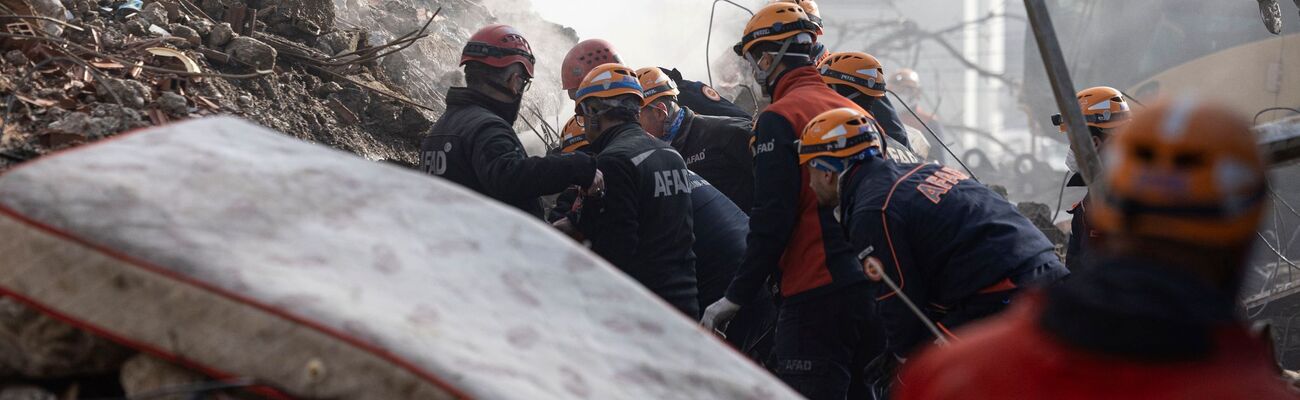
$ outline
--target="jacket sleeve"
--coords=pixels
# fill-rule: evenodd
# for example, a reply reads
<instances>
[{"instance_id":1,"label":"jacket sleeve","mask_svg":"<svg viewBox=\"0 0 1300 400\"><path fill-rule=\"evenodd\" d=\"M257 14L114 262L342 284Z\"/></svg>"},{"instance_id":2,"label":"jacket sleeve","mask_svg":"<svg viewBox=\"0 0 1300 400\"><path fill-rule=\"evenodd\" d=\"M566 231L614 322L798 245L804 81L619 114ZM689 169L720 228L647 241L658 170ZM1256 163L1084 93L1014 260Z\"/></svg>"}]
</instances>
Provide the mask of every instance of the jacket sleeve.
<instances>
[{"instance_id":1,"label":"jacket sleeve","mask_svg":"<svg viewBox=\"0 0 1300 400\"><path fill-rule=\"evenodd\" d=\"M559 220L567 217L573 206L578 196L578 190L570 187L559 194L556 199L555 206L548 212L546 220L553 223Z\"/></svg>"},{"instance_id":2,"label":"jacket sleeve","mask_svg":"<svg viewBox=\"0 0 1300 400\"><path fill-rule=\"evenodd\" d=\"M488 194L500 198L524 198L546 195L560 192L570 185L589 185L594 177L596 164L592 157L581 152L543 157L528 157L513 137L514 133L507 125L494 123L486 126L474 141L473 158L474 169Z\"/></svg>"},{"instance_id":3,"label":"jacket sleeve","mask_svg":"<svg viewBox=\"0 0 1300 400\"><path fill-rule=\"evenodd\" d=\"M887 96L882 97L870 102L869 111L885 131L886 135L910 149L910 144L905 127L898 116Z\"/></svg>"},{"instance_id":4,"label":"jacket sleeve","mask_svg":"<svg viewBox=\"0 0 1300 400\"><path fill-rule=\"evenodd\" d=\"M579 223L579 229L591 242L591 250L598 254L617 267L622 268L634 262L634 251L638 248L639 194L637 190L637 175L635 167L629 160L618 159L610 157L598 157L598 167L604 175L606 193L601 199L587 199Z\"/></svg>"},{"instance_id":5,"label":"jacket sleeve","mask_svg":"<svg viewBox=\"0 0 1300 400\"><path fill-rule=\"evenodd\" d=\"M755 188L754 193L755 201L750 218L750 231L748 236L746 254L725 296L730 301L743 305L753 299L767 277L775 271L790 238L798 217L798 204L802 181L795 142L795 130L786 119L774 113L764 112L755 126L754 159Z\"/></svg>"},{"instance_id":6,"label":"jacket sleeve","mask_svg":"<svg viewBox=\"0 0 1300 400\"><path fill-rule=\"evenodd\" d=\"M729 136L729 141L724 148L726 156L736 165L738 170L745 170L746 176L740 177L746 184L739 187L734 194L734 202L747 214L752 212L754 193L753 176L754 156L750 146L753 135L748 129L738 125L727 125L728 129L733 131Z\"/></svg>"},{"instance_id":7,"label":"jacket sleeve","mask_svg":"<svg viewBox=\"0 0 1300 400\"><path fill-rule=\"evenodd\" d=\"M912 248L901 219L879 210L861 210L855 210L852 224L849 228L851 240L861 259L865 260L866 256L875 257L881 261L883 272L919 307L925 308L929 297L925 286L918 276L917 266L911 255ZM917 344L935 340L929 330L892 289L883 282L872 283L877 303L877 312L881 319L886 335L888 349L896 355L906 357Z\"/></svg>"}]
</instances>

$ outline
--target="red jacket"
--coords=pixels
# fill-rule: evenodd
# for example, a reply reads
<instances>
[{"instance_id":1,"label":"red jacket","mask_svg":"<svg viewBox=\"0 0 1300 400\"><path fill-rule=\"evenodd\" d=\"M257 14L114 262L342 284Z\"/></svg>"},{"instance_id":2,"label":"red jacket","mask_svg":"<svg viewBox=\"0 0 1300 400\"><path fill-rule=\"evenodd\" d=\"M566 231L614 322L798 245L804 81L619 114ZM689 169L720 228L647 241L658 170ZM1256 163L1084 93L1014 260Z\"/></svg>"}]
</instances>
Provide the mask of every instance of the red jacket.
<instances>
[{"instance_id":1,"label":"red jacket","mask_svg":"<svg viewBox=\"0 0 1300 400\"><path fill-rule=\"evenodd\" d=\"M894 389L895 399L1064 399L1243 399L1260 400L1300 398L1280 380L1265 343L1250 336L1245 328L1238 325L1226 326L1213 332L1215 348L1207 357L1193 361L1155 363L1132 360L1090 353L1067 346L1040 327L1039 318L1045 305L1042 293L1030 293L1016 306L1001 316L973 326L963 332L960 340L945 348L930 348L905 366Z\"/></svg>"},{"instance_id":2,"label":"red jacket","mask_svg":"<svg viewBox=\"0 0 1300 400\"><path fill-rule=\"evenodd\" d=\"M761 113L755 125L754 154L755 193L746 255L726 295L729 300L742 304L753 298L767 277L779 269L781 295L795 301L796 294L810 296L867 279L853 251L830 210L819 210L814 192L809 188L807 172L799 165L796 141L809 121L823 112L845 107L867 113L857 105L826 86L816 69L807 66L793 69L783 74L774 90L773 103Z\"/></svg>"}]
</instances>

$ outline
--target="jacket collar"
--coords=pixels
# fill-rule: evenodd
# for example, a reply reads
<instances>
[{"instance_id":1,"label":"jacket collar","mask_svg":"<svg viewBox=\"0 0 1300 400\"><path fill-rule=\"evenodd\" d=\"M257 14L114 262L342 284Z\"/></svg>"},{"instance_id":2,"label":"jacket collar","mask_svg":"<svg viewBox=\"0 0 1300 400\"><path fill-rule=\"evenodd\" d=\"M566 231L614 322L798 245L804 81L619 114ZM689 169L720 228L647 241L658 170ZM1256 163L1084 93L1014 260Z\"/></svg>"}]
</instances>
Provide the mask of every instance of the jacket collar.
<instances>
[{"instance_id":1,"label":"jacket collar","mask_svg":"<svg viewBox=\"0 0 1300 400\"><path fill-rule=\"evenodd\" d=\"M590 144L596 154L602 151L617 137L628 134L628 131L642 131L639 124L635 122L627 122L609 128ZM648 135L646 133L639 133Z\"/></svg>"},{"instance_id":2,"label":"jacket collar","mask_svg":"<svg viewBox=\"0 0 1300 400\"><path fill-rule=\"evenodd\" d=\"M1101 353L1157 361L1204 357L1214 349L1213 332L1218 328L1240 323L1234 309L1234 297L1216 289L1173 266L1127 258L1094 259L1094 266L1047 291L1045 310L1038 323L1054 336L1076 347Z\"/></svg>"},{"instance_id":3,"label":"jacket collar","mask_svg":"<svg viewBox=\"0 0 1300 400\"><path fill-rule=\"evenodd\" d=\"M469 105L481 107L496 115L512 125L514 124L517 118L519 109L518 104L502 102L491 98L477 91L464 87L452 87L447 91L446 103L449 107L454 106L467 106Z\"/></svg>"},{"instance_id":4,"label":"jacket collar","mask_svg":"<svg viewBox=\"0 0 1300 400\"><path fill-rule=\"evenodd\" d=\"M821 76L815 68L811 66L801 66L786 71L780 76L776 85L772 98L773 102L778 101L796 88L811 85L826 86Z\"/></svg>"},{"instance_id":5,"label":"jacket collar","mask_svg":"<svg viewBox=\"0 0 1300 400\"><path fill-rule=\"evenodd\" d=\"M684 119L676 136L670 144L674 147L678 147L684 145L687 139L690 135L691 131L696 115L692 110L684 106L680 106L681 113L684 113Z\"/></svg>"}]
</instances>

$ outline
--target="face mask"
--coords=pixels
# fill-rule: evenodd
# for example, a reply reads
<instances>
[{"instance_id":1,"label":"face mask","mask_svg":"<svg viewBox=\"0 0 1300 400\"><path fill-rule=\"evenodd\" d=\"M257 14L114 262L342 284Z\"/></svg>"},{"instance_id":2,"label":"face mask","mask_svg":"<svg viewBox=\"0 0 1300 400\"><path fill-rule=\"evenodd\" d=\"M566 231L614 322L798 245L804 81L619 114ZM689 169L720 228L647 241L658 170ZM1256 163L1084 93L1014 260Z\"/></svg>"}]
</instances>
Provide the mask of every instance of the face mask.
<instances>
[{"instance_id":1,"label":"face mask","mask_svg":"<svg viewBox=\"0 0 1300 400\"><path fill-rule=\"evenodd\" d=\"M517 118L518 113L521 108L523 97L523 91L516 92L505 85L495 82L490 81L485 83L501 93L511 95L512 100L507 102L494 101L495 104L494 109L499 115L509 123L513 124Z\"/></svg>"}]
</instances>

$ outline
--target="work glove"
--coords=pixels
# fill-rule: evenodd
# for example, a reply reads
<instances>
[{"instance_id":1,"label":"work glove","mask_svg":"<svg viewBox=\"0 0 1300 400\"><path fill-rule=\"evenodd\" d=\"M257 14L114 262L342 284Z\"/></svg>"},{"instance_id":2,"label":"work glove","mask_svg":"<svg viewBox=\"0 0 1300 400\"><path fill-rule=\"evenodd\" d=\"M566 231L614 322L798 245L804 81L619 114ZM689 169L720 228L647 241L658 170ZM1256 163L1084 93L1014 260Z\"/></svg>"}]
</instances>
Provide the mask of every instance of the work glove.
<instances>
[{"instance_id":1,"label":"work glove","mask_svg":"<svg viewBox=\"0 0 1300 400\"><path fill-rule=\"evenodd\" d=\"M701 324L708 329L721 334L729 323L735 317L741 306L724 297L707 307L702 317Z\"/></svg>"}]
</instances>

